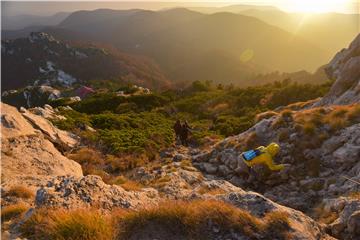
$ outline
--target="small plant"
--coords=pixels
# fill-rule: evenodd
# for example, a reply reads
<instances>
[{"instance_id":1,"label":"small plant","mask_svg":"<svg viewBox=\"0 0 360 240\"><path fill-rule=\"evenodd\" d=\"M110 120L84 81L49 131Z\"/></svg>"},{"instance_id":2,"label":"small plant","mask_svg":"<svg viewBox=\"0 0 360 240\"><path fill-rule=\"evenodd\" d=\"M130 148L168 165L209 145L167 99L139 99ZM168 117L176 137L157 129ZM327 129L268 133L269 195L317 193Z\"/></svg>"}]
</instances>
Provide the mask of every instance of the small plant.
<instances>
[{"instance_id":1,"label":"small plant","mask_svg":"<svg viewBox=\"0 0 360 240\"><path fill-rule=\"evenodd\" d=\"M5 196L12 196L20 198L28 199L34 197L34 193L29 189L23 186L17 185L18 186L13 186L6 192Z\"/></svg>"},{"instance_id":2,"label":"small plant","mask_svg":"<svg viewBox=\"0 0 360 240\"><path fill-rule=\"evenodd\" d=\"M1 220L2 222L11 220L12 219L18 217L22 214L26 212L28 209L28 208L25 204L21 203L17 203L19 204L10 205L2 208L1 211Z\"/></svg>"}]
</instances>

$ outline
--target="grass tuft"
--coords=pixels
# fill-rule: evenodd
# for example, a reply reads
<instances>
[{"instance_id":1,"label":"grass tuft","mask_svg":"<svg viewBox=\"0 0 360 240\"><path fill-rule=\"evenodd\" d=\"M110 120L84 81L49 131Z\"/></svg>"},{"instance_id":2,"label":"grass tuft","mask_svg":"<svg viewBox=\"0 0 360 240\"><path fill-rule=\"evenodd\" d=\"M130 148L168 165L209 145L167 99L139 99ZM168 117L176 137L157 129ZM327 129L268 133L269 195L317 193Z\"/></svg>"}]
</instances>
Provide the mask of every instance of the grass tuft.
<instances>
[{"instance_id":1,"label":"grass tuft","mask_svg":"<svg viewBox=\"0 0 360 240\"><path fill-rule=\"evenodd\" d=\"M23 186L17 185L16 186L12 186L8 191L9 192L6 192L5 196L13 196L15 197L27 199L32 198L34 197L34 193L29 189Z\"/></svg>"},{"instance_id":2,"label":"grass tuft","mask_svg":"<svg viewBox=\"0 0 360 240\"><path fill-rule=\"evenodd\" d=\"M21 203L17 203L19 204L10 205L2 208L1 211L1 220L2 222L11 220L12 219L18 217L24 213L28 210L28 208L25 204Z\"/></svg>"},{"instance_id":3,"label":"grass tuft","mask_svg":"<svg viewBox=\"0 0 360 240\"><path fill-rule=\"evenodd\" d=\"M209 239L213 237L214 231L214 227L218 228L217 235L229 234L234 231L246 237L251 238L258 236L260 234L268 239L284 239L284 234L288 234L289 227L289 217L287 213L283 212L272 212L267 214L262 218L255 217L245 210L237 208L234 206L224 202L211 200L198 200L189 202L181 201L169 201L163 202L156 206L140 209L136 211L132 210L119 209L111 213L111 216L105 216L96 210L69 210L71 211L38 209L20 228L23 237L30 239L54 239L61 240L70 239L75 240L79 239L92 240L116 239L120 240L125 239L140 239L144 236L148 236L152 235L152 238L167 239L171 236L177 236L187 239Z\"/></svg>"},{"instance_id":4,"label":"grass tuft","mask_svg":"<svg viewBox=\"0 0 360 240\"><path fill-rule=\"evenodd\" d=\"M59 210L50 210L40 209L35 212L21 227L22 236L31 239L52 239L63 240L67 239L74 240L104 240L113 239L114 234L114 230L109 219L96 210L91 211L87 210L75 210L71 211Z\"/></svg>"}]
</instances>

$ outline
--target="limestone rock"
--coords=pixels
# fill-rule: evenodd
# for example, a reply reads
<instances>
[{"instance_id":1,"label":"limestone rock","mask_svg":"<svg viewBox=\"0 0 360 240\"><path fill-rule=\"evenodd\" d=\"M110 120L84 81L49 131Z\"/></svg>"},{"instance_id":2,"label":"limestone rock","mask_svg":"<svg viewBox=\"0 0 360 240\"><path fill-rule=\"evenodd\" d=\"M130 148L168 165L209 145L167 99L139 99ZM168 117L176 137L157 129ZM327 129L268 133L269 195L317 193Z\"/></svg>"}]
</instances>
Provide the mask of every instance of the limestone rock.
<instances>
[{"instance_id":1,"label":"limestone rock","mask_svg":"<svg viewBox=\"0 0 360 240\"><path fill-rule=\"evenodd\" d=\"M313 106L317 106L333 104L348 104L360 102L360 33L353 41L347 49L344 49L337 53L327 66L325 70L328 75L330 79L336 80L328 94Z\"/></svg>"},{"instance_id":2,"label":"limestone rock","mask_svg":"<svg viewBox=\"0 0 360 240\"><path fill-rule=\"evenodd\" d=\"M29 111L26 111L21 114L24 116L25 120L26 119L37 129L41 131L44 135L48 139L59 147L65 150L67 150L74 147L78 144L79 140L77 136L68 132L59 129L54 126L50 121L46 119L41 115L36 115Z\"/></svg>"},{"instance_id":3,"label":"limestone rock","mask_svg":"<svg viewBox=\"0 0 360 240\"><path fill-rule=\"evenodd\" d=\"M2 187L6 188L13 185L23 185L35 188L45 183L51 178L56 176L69 175L78 177L82 176L82 170L80 165L74 161L68 159L59 152L50 141L45 138L42 132L33 128L31 124L17 111L17 109L8 105L1 103L1 116L2 150L1 154L2 182Z\"/></svg>"},{"instance_id":4,"label":"limestone rock","mask_svg":"<svg viewBox=\"0 0 360 240\"><path fill-rule=\"evenodd\" d=\"M45 206L52 207L64 207L69 209L73 209L94 206L106 210L110 210L117 207L128 208L134 208L143 207L149 204L155 204L158 199L158 194L156 190L152 189L145 189L138 192L130 191L126 191L119 186L105 184L99 176L91 175L83 177L58 177L53 179L45 186L44 186L37 191L36 198L36 206L41 207Z\"/></svg>"}]
</instances>

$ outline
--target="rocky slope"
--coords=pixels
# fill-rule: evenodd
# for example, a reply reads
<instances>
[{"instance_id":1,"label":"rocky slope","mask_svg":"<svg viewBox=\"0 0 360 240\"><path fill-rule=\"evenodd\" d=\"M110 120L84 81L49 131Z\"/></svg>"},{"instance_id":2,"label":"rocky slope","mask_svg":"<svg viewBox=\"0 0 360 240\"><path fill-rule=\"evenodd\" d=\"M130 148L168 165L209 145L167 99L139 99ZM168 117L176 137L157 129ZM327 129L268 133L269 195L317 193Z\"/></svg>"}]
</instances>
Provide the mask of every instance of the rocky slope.
<instances>
[{"instance_id":1,"label":"rocky slope","mask_svg":"<svg viewBox=\"0 0 360 240\"><path fill-rule=\"evenodd\" d=\"M148 186L139 190L126 190L119 186L106 184L97 176L82 176L82 171L79 164L66 158L55 147L61 143L70 147L77 143L75 138L71 134L58 130L46 118L59 118L55 110L49 107L17 111L14 107L2 103L1 107L2 115L2 186L3 196L2 207L11 205L15 200L7 197L10 187L19 185L36 190L35 202L29 202L30 206L34 205L36 209L32 209L24 216L29 217L40 208L54 208L78 209L92 207L99 208L106 212L118 208L140 209L151 206L155 206L167 199L177 200L181 199L189 201L199 199L224 201L244 210L257 217L261 217L268 213L280 211L288 216L288 225L287 231L291 239L332 239L325 232L325 227L300 212L273 202L261 195L253 192L247 192L231 184L227 181L208 179L200 172L192 166L189 160L191 156L198 153L197 149L175 148L162 155L165 160L173 155L175 161L165 164L159 169L137 168L132 176ZM10 233L6 232L6 236L13 238L19 236L18 225L10 225ZM242 233L236 231L226 236L231 239L240 239ZM213 239L221 239L225 237L224 233L214 230ZM253 238L260 239L267 236L258 235ZM18 199L14 202L22 201Z\"/></svg>"},{"instance_id":2,"label":"rocky slope","mask_svg":"<svg viewBox=\"0 0 360 240\"><path fill-rule=\"evenodd\" d=\"M334 79L335 82L330 91L320 102L315 105L316 106L326 105L333 104L348 104L353 103L360 102L360 67L359 69L360 61L360 33L353 41L347 49L344 49L337 53L331 61L326 67L326 71L330 79Z\"/></svg>"},{"instance_id":3,"label":"rocky slope","mask_svg":"<svg viewBox=\"0 0 360 240\"><path fill-rule=\"evenodd\" d=\"M360 34L348 48L337 54L327 67L327 71L330 77L336 80L329 93L324 97L316 102L300 103L281 108L274 112L268 112L258 115L258 123L242 134L227 138L210 149L193 157L194 165L208 175L220 179L224 179L242 188L254 190L279 203L305 212L315 217L328 216L332 214L332 218L326 220L329 225L330 232L340 239L357 239L360 225L359 215L360 167L360 93L359 89L360 79L359 46ZM244 151L260 145L266 145L272 142L278 142L282 150L276 160L279 163L287 164L285 170L278 172L272 172L261 166L253 168L251 176L246 175L239 166L241 161L240 154Z\"/></svg>"},{"instance_id":4,"label":"rocky slope","mask_svg":"<svg viewBox=\"0 0 360 240\"><path fill-rule=\"evenodd\" d=\"M1 103L1 119L2 149L1 155L2 159L1 163L2 171L2 188L7 189L13 186L23 184L35 188L44 184L50 179L55 176L61 176L68 175L80 177L82 174L81 166L77 163L63 156L54 145L65 147L73 147L78 141L70 134L56 129L51 123L44 119L27 111L22 114L15 108L5 104ZM31 121L26 120L31 118Z\"/></svg>"},{"instance_id":5,"label":"rocky slope","mask_svg":"<svg viewBox=\"0 0 360 240\"><path fill-rule=\"evenodd\" d=\"M322 99L289 105L257 116L258 123L246 131L236 136L229 137L205 149L188 148L176 146L160 152L161 161L158 166L148 165L133 169L128 175L129 179L138 182L142 187L130 189L116 185L108 185L98 176L83 176L80 165L65 157L61 153L78 146L77 136L57 129L47 119L64 117L58 115L57 110L50 107L17 110L6 104L1 104L2 142L2 190L3 194L2 210L6 210L15 200L9 197L12 186L22 185L37 192L34 200L28 200L27 204L33 208L28 211L20 225L36 212L52 209L99 209L105 214L111 214L118 208L133 210L140 213L149 207L160 206L166 200L192 202L196 200L214 200L228 203L256 218L262 218L272 214L281 214L281 218L286 220L286 227L274 224L275 232L283 230L287 239L359 239L360 217L360 105L357 101L360 93L353 88L359 83L358 73L352 64L358 53L358 37L344 55L353 57L344 58L336 65L333 60L329 65L338 78L329 94ZM243 151L276 141L282 148L275 162L286 164L285 170L273 173L263 166L257 166L253 168L250 175L244 173L240 167L240 155ZM211 239L273 239L274 235L266 231L261 231L250 236L234 229L224 233L218 225L209 222L204 231L211 231ZM129 239L150 239L147 228L164 229L164 222L158 221L155 226L145 226L139 234ZM19 234L18 225L9 226L10 238ZM169 237L154 234L161 240ZM353 94L350 100L343 95ZM352 79L351 84L346 84L346 79ZM342 90L337 93L339 85Z\"/></svg>"}]
</instances>

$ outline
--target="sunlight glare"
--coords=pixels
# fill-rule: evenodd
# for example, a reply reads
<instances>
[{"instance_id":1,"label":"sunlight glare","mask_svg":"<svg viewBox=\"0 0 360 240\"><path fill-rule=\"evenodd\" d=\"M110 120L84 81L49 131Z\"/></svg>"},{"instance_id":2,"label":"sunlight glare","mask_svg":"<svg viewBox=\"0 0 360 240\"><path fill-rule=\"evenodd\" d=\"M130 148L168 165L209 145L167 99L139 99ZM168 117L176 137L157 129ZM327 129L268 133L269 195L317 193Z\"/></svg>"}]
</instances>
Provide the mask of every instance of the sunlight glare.
<instances>
[{"instance_id":1,"label":"sunlight glare","mask_svg":"<svg viewBox=\"0 0 360 240\"><path fill-rule=\"evenodd\" d=\"M331 12L336 11L345 7L349 2L349 0L289 0L288 3L288 9L291 11L301 12L308 13L316 13Z\"/></svg>"}]
</instances>

